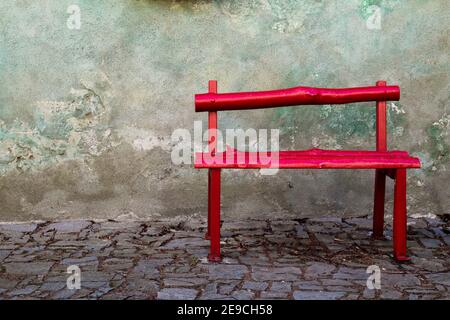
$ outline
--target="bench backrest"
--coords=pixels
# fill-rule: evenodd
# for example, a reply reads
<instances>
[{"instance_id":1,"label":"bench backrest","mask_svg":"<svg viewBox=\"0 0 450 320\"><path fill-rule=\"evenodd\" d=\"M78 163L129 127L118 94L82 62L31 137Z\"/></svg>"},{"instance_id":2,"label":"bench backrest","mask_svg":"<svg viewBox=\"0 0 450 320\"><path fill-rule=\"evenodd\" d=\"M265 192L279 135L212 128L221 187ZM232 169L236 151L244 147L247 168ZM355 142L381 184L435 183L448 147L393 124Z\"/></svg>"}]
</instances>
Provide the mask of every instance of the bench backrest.
<instances>
[{"instance_id":1,"label":"bench backrest","mask_svg":"<svg viewBox=\"0 0 450 320\"><path fill-rule=\"evenodd\" d=\"M298 87L279 90L252 92L224 93L217 93L217 80L210 80L208 93L200 94L195 94L195 108L196 112L209 112L208 122L209 134L209 148L210 152L215 153L216 147L217 111L236 110L281 107L299 105L347 104L348 103L376 101L376 147L377 151L387 151L386 126L386 101L398 101L400 98L400 88L397 86L387 86L385 81L378 81L375 86L347 88L324 88Z\"/></svg>"}]
</instances>

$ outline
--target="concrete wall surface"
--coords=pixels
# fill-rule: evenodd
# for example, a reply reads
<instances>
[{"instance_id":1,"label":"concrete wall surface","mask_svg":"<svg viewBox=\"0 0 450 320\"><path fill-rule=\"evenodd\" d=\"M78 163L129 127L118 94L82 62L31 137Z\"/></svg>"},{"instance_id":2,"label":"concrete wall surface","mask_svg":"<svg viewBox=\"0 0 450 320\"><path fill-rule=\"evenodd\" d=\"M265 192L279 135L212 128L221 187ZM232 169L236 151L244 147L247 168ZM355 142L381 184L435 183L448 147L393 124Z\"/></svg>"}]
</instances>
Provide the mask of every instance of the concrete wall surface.
<instances>
[{"instance_id":1,"label":"concrete wall surface","mask_svg":"<svg viewBox=\"0 0 450 320\"><path fill-rule=\"evenodd\" d=\"M449 74L450 2L446 0L350 0L346 1L294 0L203 1L85 0L3 0L0 4L0 221L81 218L139 218L181 216L196 214L207 215L207 171L194 169L192 164L176 165L170 160L174 144L171 137L175 129L184 128L193 133L194 121L201 120L206 128L206 113L194 113L193 94L206 92L208 79L217 79L219 92L263 90L296 86L341 87L373 85L378 80L400 85L402 93L400 102L388 103L388 148L407 150L421 159L423 168L408 171L408 209L410 215L450 214L450 145ZM222 208L225 219L282 215L305 216L355 216L371 214L374 172L367 170L285 170L273 175L263 175L257 170L224 170L222 177ZM219 113L219 127L224 128L279 129L281 149L373 149L375 144L375 116L373 104L362 103L346 106L309 106ZM387 211L392 208L392 181L387 182Z\"/></svg>"}]
</instances>

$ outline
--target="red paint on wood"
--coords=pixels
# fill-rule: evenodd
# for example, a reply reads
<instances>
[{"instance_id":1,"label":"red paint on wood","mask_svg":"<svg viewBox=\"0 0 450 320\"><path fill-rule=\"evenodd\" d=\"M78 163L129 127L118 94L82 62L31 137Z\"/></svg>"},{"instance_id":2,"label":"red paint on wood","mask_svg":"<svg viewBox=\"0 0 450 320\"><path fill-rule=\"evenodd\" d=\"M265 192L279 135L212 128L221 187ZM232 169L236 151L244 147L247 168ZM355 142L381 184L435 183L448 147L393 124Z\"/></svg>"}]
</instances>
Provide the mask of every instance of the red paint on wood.
<instances>
[{"instance_id":1,"label":"red paint on wood","mask_svg":"<svg viewBox=\"0 0 450 320\"><path fill-rule=\"evenodd\" d=\"M208 113L208 127L209 131L208 142L208 151L213 154L215 153L217 142L217 130L216 132L218 126L217 121L217 112L213 111ZM205 239L210 239L211 221L211 188L212 182L211 178L212 174L211 175L211 168L208 173L208 227L207 231L205 235ZM217 93L217 80L209 80L209 93Z\"/></svg>"},{"instance_id":2,"label":"red paint on wood","mask_svg":"<svg viewBox=\"0 0 450 320\"><path fill-rule=\"evenodd\" d=\"M211 213L209 218L210 220L210 252L208 256L209 261L217 262L221 261L220 244L220 206L221 174L220 169L210 169L211 177L211 185L210 204Z\"/></svg>"},{"instance_id":3,"label":"red paint on wood","mask_svg":"<svg viewBox=\"0 0 450 320\"><path fill-rule=\"evenodd\" d=\"M225 168L248 169L269 168L292 169L372 169L395 168L420 168L420 162L418 158L410 157L407 152L397 151L384 152L370 151L357 151L323 150L317 149L301 151L259 152L243 152L231 149L229 149L225 152L217 152L214 157L207 153L196 153L194 166L197 168Z\"/></svg>"},{"instance_id":4,"label":"red paint on wood","mask_svg":"<svg viewBox=\"0 0 450 320\"><path fill-rule=\"evenodd\" d=\"M373 214L373 232L372 237L375 239L379 239L383 238L384 220L384 211L385 195L386 175L385 170L381 169L377 169L375 175L374 203Z\"/></svg>"},{"instance_id":5,"label":"red paint on wood","mask_svg":"<svg viewBox=\"0 0 450 320\"><path fill-rule=\"evenodd\" d=\"M387 144L386 121L386 101L377 101L376 106L376 151L387 151ZM385 87L387 82L383 81L379 81L375 84L380 87Z\"/></svg>"},{"instance_id":6,"label":"red paint on wood","mask_svg":"<svg viewBox=\"0 0 450 320\"><path fill-rule=\"evenodd\" d=\"M213 169L209 169L208 172L208 213L207 226L207 230L205 234L205 238L206 240L210 240L211 220L211 170Z\"/></svg>"},{"instance_id":7,"label":"red paint on wood","mask_svg":"<svg viewBox=\"0 0 450 320\"><path fill-rule=\"evenodd\" d=\"M220 178L221 168L254 169L264 168L309 169L376 169L374 200L373 234L375 238L383 236L385 188L386 176L395 179L394 198L394 235L393 239L394 257L400 261L407 260L406 251L406 168L420 168L420 159L411 156L405 151L387 151L386 124L386 101L399 100L400 92L399 86L386 86L386 81L377 81L376 86L336 89L297 87L288 89L256 92L225 93L217 94L217 81L210 80L208 93L195 95L195 108L197 112L209 111L208 120L209 133L208 152L195 154L195 168L208 168L208 230L206 237L210 239L211 243L208 259L212 261L220 261ZM336 150L327 150L315 149L300 151L260 152L241 152L228 148L226 152L217 152L217 110L239 110L308 104L312 105L325 104L341 104L367 101L376 101L376 138L377 142L376 151Z\"/></svg>"},{"instance_id":8,"label":"red paint on wood","mask_svg":"<svg viewBox=\"0 0 450 320\"><path fill-rule=\"evenodd\" d=\"M209 152L214 153L215 153L217 145L217 131L218 125L217 112L215 111L210 111L208 114L208 127L209 131L208 147ZM217 81L215 80L210 80L209 83L209 93L213 94L217 94Z\"/></svg>"},{"instance_id":9,"label":"red paint on wood","mask_svg":"<svg viewBox=\"0 0 450 320\"><path fill-rule=\"evenodd\" d=\"M395 176L394 199L393 229L393 240L394 256L396 260L401 261L406 261L410 259L407 256L407 223L406 200L406 169L397 169Z\"/></svg>"},{"instance_id":10,"label":"red paint on wood","mask_svg":"<svg viewBox=\"0 0 450 320\"><path fill-rule=\"evenodd\" d=\"M195 94L195 110L198 112L209 111L232 110L237 110L278 107L282 106L303 105L342 104L357 102L378 101L397 101L400 97L400 90L398 86L371 86L367 87L343 88L334 89L305 87L298 87L286 89L268 91L250 92L223 93L219 94L213 93Z\"/></svg>"},{"instance_id":11,"label":"red paint on wood","mask_svg":"<svg viewBox=\"0 0 450 320\"><path fill-rule=\"evenodd\" d=\"M386 170L377 169L375 175L374 197L373 218L373 238L383 238L384 220L385 189L386 181ZM376 101L376 150L379 152L383 152L387 150L386 115L386 101ZM386 87L386 81L379 81L375 84L380 87Z\"/></svg>"}]
</instances>

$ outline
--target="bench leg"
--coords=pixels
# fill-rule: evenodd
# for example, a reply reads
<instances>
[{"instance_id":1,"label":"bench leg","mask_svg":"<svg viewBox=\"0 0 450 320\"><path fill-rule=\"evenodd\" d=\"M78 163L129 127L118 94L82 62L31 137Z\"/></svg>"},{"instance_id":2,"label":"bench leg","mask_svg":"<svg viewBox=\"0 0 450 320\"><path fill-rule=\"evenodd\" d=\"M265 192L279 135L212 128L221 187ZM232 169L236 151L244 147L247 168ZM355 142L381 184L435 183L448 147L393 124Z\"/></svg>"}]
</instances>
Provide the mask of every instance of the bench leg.
<instances>
[{"instance_id":1,"label":"bench leg","mask_svg":"<svg viewBox=\"0 0 450 320\"><path fill-rule=\"evenodd\" d=\"M374 200L373 219L373 230L372 237L375 239L379 239L383 238L384 220L384 212L385 196L386 174L384 170L380 169L376 169L375 176Z\"/></svg>"},{"instance_id":2,"label":"bench leg","mask_svg":"<svg viewBox=\"0 0 450 320\"><path fill-rule=\"evenodd\" d=\"M208 219L209 220L210 248L210 252L208 256L208 260L214 262L221 262L220 245L220 187L221 179L220 175L221 173L220 169L213 169L209 169L211 177L210 183L209 202L209 211L210 211Z\"/></svg>"},{"instance_id":3,"label":"bench leg","mask_svg":"<svg viewBox=\"0 0 450 320\"><path fill-rule=\"evenodd\" d=\"M210 240L210 235L211 225L210 227L211 221L211 183L212 169L208 169L208 209L207 226L207 230L205 234L205 238L206 240Z\"/></svg>"},{"instance_id":4,"label":"bench leg","mask_svg":"<svg viewBox=\"0 0 450 320\"><path fill-rule=\"evenodd\" d=\"M406 169L397 169L395 172L394 202L393 225L393 240L394 258L398 261L408 261L409 259L406 254L407 246L407 221L406 198Z\"/></svg>"}]
</instances>

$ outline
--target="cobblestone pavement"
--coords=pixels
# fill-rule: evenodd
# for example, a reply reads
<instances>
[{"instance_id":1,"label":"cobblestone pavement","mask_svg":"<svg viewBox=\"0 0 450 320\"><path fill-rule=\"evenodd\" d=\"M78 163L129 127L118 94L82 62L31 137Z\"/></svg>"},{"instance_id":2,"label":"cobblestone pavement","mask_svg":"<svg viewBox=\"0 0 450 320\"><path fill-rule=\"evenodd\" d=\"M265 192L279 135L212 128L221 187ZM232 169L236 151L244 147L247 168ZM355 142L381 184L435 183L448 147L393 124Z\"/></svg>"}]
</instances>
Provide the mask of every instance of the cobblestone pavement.
<instances>
[{"instance_id":1,"label":"cobblestone pavement","mask_svg":"<svg viewBox=\"0 0 450 320\"><path fill-rule=\"evenodd\" d=\"M391 228L387 225L386 232L387 240L372 241L369 237L371 222L368 218L339 219L335 218L266 221L254 220L223 222L222 233L224 261L219 264L208 263L205 258L208 251L208 241L203 239L205 220L197 218L151 221L71 221L17 224L0 224L0 299L450 299L450 279L449 264L450 226L447 215L440 218L409 219L409 250L412 262L399 264L392 259ZM67 290L67 267L75 264L81 268L81 289ZM366 272L369 265L378 265L381 271L381 290L368 290L366 283L370 274Z\"/></svg>"}]
</instances>

